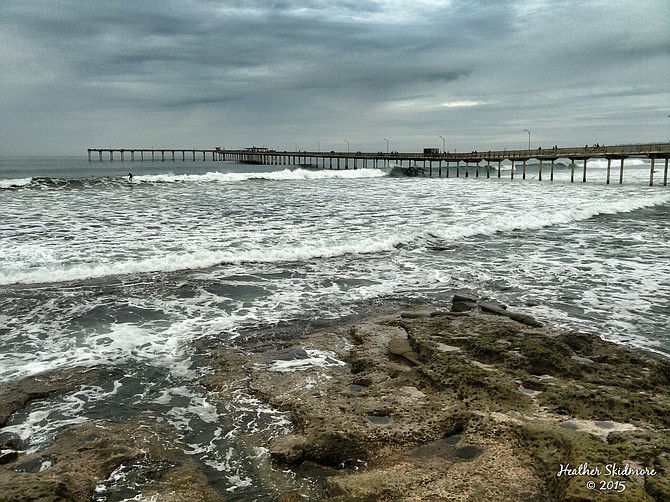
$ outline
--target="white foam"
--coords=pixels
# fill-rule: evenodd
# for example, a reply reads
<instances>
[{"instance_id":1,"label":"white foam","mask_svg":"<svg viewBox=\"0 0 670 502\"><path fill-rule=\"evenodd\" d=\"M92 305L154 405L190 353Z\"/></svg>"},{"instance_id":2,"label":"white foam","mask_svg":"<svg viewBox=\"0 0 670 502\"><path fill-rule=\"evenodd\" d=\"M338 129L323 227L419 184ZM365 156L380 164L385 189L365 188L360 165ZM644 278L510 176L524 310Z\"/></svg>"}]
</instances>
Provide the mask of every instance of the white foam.
<instances>
[{"instance_id":1,"label":"white foam","mask_svg":"<svg viewBox=\"0 0 670 502\"><path fill-rule=\"evenodd\" d=\"M304 349L308 356L307 358L299 358L288 360L275 360L269 365L268 369L272 371L282 372L299 371L305 370L312 367L333 367L344 366L346 363L337 359L334 353L330 351L323 351L315 349Z\"/></svg>"},{"instance_id":2,"label":"white foam","mask_svg":"<svg viewBox=\"0 0 670 502\"><path fill-rule=\"evenodd\" d=\"M492 235L498 232L539 228L584 220L599 214L623 212L668 203L670 196L659 192L619 191L620 198L613 198L614 191L599 187L592 198L587 193L595 187L522 183L484 183L479 180L442 180L416 179L410 182L385 180L385 187L396 192L380 197L377 183L356 184L355 206L349 207L340 192L337 203L324 207L314 202L329 204L332 187L318 182L308 192L295 187L292 196L309 198L304 204L287 199L288 207L270 205L285 191L272 184L261 189L245 188L243 194L235 192L228 199L228 189L213 190L203 208L172 207L181 191L158 189L132 197L138 209L129 219L125 211L114 209L116 204L128 204L128 199L116 192L105 192L105 200L113 209L103 212L110 226L94 225L101 211L99 203L90 206L80 215L69 210L70 204L83 204L76 192L64 194L59 207L53 210L62 216L47 224L58 230L58 237L36 243L25 238L21 219L16 219L9 244L0 248L0 285L22 283L63 282L100 277L157 271L170 271L207 268L221 264L266 263L301 261L355 254L389 252L399 245L411 243L428 235L426 229L439 238L457 241L475 235ZM297 169L263 173L209 173L205 175L158 175L147 179L230 179L237 177L284 178L380 176L384 171L371 169L330 171ZM169 210L187 212L184 218L178 215L176 228L156 213L156 199L162 197ZM243 210L228 217L215 217L220 195L220 204L250 203ZM475 196L456 189L463 183L477 183ZM480 205L487 194L500 201L490 207ZM444 212L444 219L439 217L441 198L454 215ZM574 206L567 205L560 192L575 198ZM196 193L184 188L183 197L195 197ZM369 211L361 212L361 198L367 202ZM469 212L469 199L479 204ZM420 205L424 199L430 205L424 211ZM495 212L495 205L506 208L504 212ZM307 212L295 216L291 210ZM391 199L395 205L386 208Z\"/></svg>"},{"instance_id":3,"label":"white foam","mask_svg":"<svg viewBox=\"0 0 670 502\"><path fill-rule=\"evenodd\" d=\"M32 177L27 178L13 179L0 179L0 189L16 188L28 185L32 182Z\"/></svg>"},{"instance_id":4,"label":"white foam","mask_svg":"<svg viewBox=\"0 0 670 502\"><path fill-rule=\"evenodd\" d=\"M440 229L433 229L430 233L444 239L451 240L456 240L477 235L492 235L499 232L508 232L516 230L534 230L551 226L565 224L587 220L597 215L625 213L645 208L666 204L670 201L670 194L663 194L647 197L632 198L614 201L582 202L572 207L556 209L552 208L542 209L532 212L527 211L510 214L500 214L490 216L480 223L471 223L467 225L450 225L446 228Z\"/></svg>"},{"instance_id":5,"label":"white foam","mask_svg":"<svg viewBox=\"0 0 670 502\"><path fill-rule=\"evenodd\" d=\"M292 180L352 179L357 178L374 178L387 176L386 171L379 169L351 169L347 170L313 169L302 169L286 169L279 171L257 172L246 173L242 172L223 173L217 172L209 172L203 175L193 174L173 175L175 174L139 175L133 178L139 182L154 183L199 183L218 182L227 183L242 182L252 180L271 180L275 181Z\"/></svg>"},{"instance_id":6,"label":"white foam","mask_svg":"<svg viewBox=\"0 0 670 502\"><path fill-rule=\"evenodd\" d=\"M97 502L103 500L107 500L107 494L112 487L119 486L128 485L134 488L139 488L135 481L129 484L129 474L133 473L132 465L130 465L123 463L110 474L107 479L100 482L95 488L95 492L98 496L94 496L93 500ZM160 496L154 495L148 498L142 494L139 493L131 498L127 497L122 500L129 502L131 501L144 502L158 502Z\"/></svg>"},{"instance_id":7,"label":"white foam","mask_svg":"<svg viewBox=\"0 0 670 502\"><path fill-rule=\"evenodd\" d=\"M174 423L179 422L184 426L178 429L188 429L190 420L197 416L202 422L211 424L216 423L219 419L219 415L215 405L211 404L206 397L195 392L186 386L181 386L163 390L158 398L153 401L157 404L166 405L170 403L176 397L181 397L189 399L189 404L185 406L180 406L172 409L168 414Z\"/></svg>"},{"instance_id":8,"label":"white foam","mask_svg":"<svg viewBox=\"0 0 670 502\"><path fill-rule=\"evenodd\" d=\"M624 174L627 168L633 168L638 169L642 167L650 167L649 161L638 158L628 158L624 160ZM589 168L606 169L608 164L607 159L594 159L596 158L587 160L587 171ZM620 160L613 160L610 164L612 170L618 170L620 165ZM583 161L576 162L576 167L583 167Z\"/></svg>"},{"instance_id":9,"label":"white foam","mask_svg":"<svg viewBox=\"0 0 670 502\"><path fill-rule=\"evenodd\" d=\"M155 271L172 271L188 269L208 268L222 263L237 264L250 262L263 263L310 260L316 258L325 258L348 254L376 253L391 250L396 245L408 238L397 236L364 239L354 242L333 243L326 241L310 244L267 248L261 247L231 251L225 250L215 251L201 250L188 253L184 252L171 253L137 260L126 260L109 263L80 264L69 267L60 265L48 264L35 270L10 270L0 271L0 285L21 283L63 282L114 275Z\"/></svg>"},{"instance_id":10,"label":"white foam","mask_svg":"<svg viewBox=\"0 0 670 502\"><path fill-rule=\"evenodd\" d=\"M30 411L23 421L17 424L8 425L2 428L4 433L16 434L22 440L28 442L27 454L38 451L51 442L56 433L64 427L83 423L89 420L81 414L84 407L93 402L104 401L116 394L121 384L115 380L113 389L109 392L98 386L90 386L82 385L75 392L66 394L60 398L48 400L36 400L29 405ZM49 467L42 465L43 470Z\"/></svg>"},{"instance_id":11,"label":"white foam","mask_svg":"<svg viewBox=\"0 0 670 502\"><path fill-rule=\"evenodd\" d=\"M233 492L241 488L252 486L252 479L248 477L242 477L238 474L230 476L226 477L228 481L232 485L226 490L229 492Z\"/></svg>"},{"instance_id":12,"label":"white foam","mask_svg":"<svg viewBox=\"0 0 670 502\"><path fill-rule=\"evenodd\" d=\"M152 295L163 286L142 288L136 294L149 309L159 303L175 327L146 349L117 346L120 354L145 360L150 350L160 365L188 374L188 357L180 346L184 338L220 334L228 338L255 324L269 325L307 316L332 317L348 313L352 302L394 294L432 294L433 289L463 287L481 288L493 297L514 287L553 305L556 312L566 307L566 325L578 316L567 301L554 301L572 281L579 284L590 277L610 281L603 270L583 268L634 245L646 265L636 273L627 261L603 265L628 267L611 279L621 283L632 277L649 279L649 286L628 281L630 291L648 301L655 292L664 295L663 284L651 276L665 273L661 232L666 228L654 219L666 210L670 195L664 187L591 183L533 182L519 180L441 179L423 178L347 183L250 183L236 187L222 185L149 187L144 190L106 190L86 195L76 189L47 197L36 193L29 203L49 209L33 218L16 203L7 246L0 250L0 283L64 281L149 271L202 270L196 273L174 275L180 283L220 282L223 286L219 293L196 288L192 297ZM61 351L73 360L93 361L96 350L76 352L51 336L43 344L38 337L64 330L59 315L18 315L11 319L12 344L20 355L0 357L0 374L10 364L17 372L55 364L50 353ZM593 295L575 296L581 310L602 312L622 288L615 286L611 292L601 288ZM628 334L638 315L649 316L645 304L621 303L621 313L607 321L610 331L615 322ZM98 360L119 360L101 336ZM635 215L588 220L598 215L623 213L662 205ZM603 240L585 237L601 228L614 231ZM43 231L38 248L31 236L33 226ZM620 233L620 222L641 220ZM324 173L346 176L360 172L351 170ZM479 246L469 257L461 254L473 244ZM22 199L5 191L7 201ZM251 282L238 280L243 275L255 276ZM438 250L445 240L455 244ZM157 330L157 324L148 322L149 331ZM649 335L642 320L640 333ZM648 178L643 165L637 172ZM17 338L27 332L29 341ZM319 171L302 170L312 176ZM266 280L275 271L278 278Z\"/></svg>"},{"instance_id":13,"label":"white foam","mask_svg":"<svg viewBox=\"0 0 670 502\"><path fill-rule=\"evenodd\" d=\"M172 374L181 375L188 374L190 363L187 349L184 340L192 335L182 332L178 322L165 332L157 332L148 327L143 328L130 324L119 323L110 325L110 332L90 334L82 338L71 336L54 338L33 351L23 351L0 358L5 363L0 374L0 381L19 378L65 367L90 367L100 365L112 365L123 364L130 360L149 362L153 365L171 369Z\"/></svg>"},{"instance_id":14,"label":"white foam","mask_svg":"<svg viewBox=\"0 0 670 502\"><path fill-rule=\"evenodd\" d=\"M466 219L459 223L451 222L445 225L433 224L429 233L421 228L409 227L406 233L398 232L391 235L380 234L341 240L349 236L343 235L338 240L322 239L315 241L297 241L291 244L267 247L261 242L248 242L238 249L197 249L191 252L179 251L144 258L92 263L81 263L67 267L50 259L42 261L41 265L0 271L0 285L19 283L63 282L121 274L206 268L221 264L270 263L301 261L355 254L376 253L391 251L396 245L410 243L415 239L431 235L447 240L456 241L476 235L491 235L501 232L536 229L586 220L601 214L625 213L670 202L670 194L655 194L651 195L610 200L597 199L595 203L584 199L573 206L542 207L534 211L521 211L502 214L495 214L473 221ZM48 250L31 250L38 257L49 256Z\"/></svg>"}]
</instances>

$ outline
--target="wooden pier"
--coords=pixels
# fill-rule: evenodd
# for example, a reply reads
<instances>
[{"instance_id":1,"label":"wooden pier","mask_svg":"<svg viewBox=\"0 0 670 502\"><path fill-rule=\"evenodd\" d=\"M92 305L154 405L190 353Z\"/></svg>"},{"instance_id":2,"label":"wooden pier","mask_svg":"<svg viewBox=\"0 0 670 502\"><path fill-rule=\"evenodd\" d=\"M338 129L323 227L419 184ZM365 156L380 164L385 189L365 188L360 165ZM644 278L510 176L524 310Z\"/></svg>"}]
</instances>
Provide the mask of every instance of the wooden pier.
<instances>
[{"instance_id":1,"label":"wooden pier","mask_svg":"<svg viewBox=\"0 0 670 502\"><path fill-rule=\"evenodd\" d=\"M212 149L191 149L171 148L149 149L127 148L88 148L88 160L92 162L94 154L99 161L116 159L130 162L192 160L233 161L252 164L311 166L328 169L388 168L392 166L415 168L430 176L449 176L454 167L459 178L462 171L467 178L473 168L475 177L479 177L482 169L489 178L492 172L501 178L501 163L507 160L511 162L510 178L514 178L516 169L521 163L521 176L525 180L527 162L532 159L538 162L538 181L548 174L550 180L554 179L555 162L559 159L569 159L571 168L570 177L574 183L578 163L581 164L581 182L587 182L587 162L591 159L607 159L607 184L611 182L613 163L618 163L618 182L624 183L624 160L630 158L650 158L649 186L654 186L656 172L663 163L662 185L667 186L668 164L670 157L670 143L651 143L647 144L542 149L512 150L430 153L337 152L291 151L280 151L254 147L237 150L224 149L219 147Z\"/></svg>"}]
</instances>

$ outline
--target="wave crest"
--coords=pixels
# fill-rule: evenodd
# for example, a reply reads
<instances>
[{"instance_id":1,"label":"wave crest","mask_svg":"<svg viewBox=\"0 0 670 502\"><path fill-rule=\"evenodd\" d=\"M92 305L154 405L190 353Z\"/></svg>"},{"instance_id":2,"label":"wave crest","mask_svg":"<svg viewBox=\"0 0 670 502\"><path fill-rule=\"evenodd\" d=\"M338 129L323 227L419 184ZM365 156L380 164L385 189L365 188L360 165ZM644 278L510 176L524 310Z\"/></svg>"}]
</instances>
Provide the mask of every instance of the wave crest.
<instances>
[{"instance_id":1,"label":"wave crest","mask_svg":"<svg viewBox=\"0 0 670 502\"><path fill-rule=\"evenodd\" d=\"M13 189L23 187L30 185L34 178L28 177L29 178L9 179L0 179L0 189Z\"/></svg>"},{"instance_id":2,"label":"wave crest","mask_svg":"<svg viewBox=\"0 0 670 502\"><path fill-rule=\"evenodd\" d=\"M336 179L373 178L387 176L385 171L377 169L337 170L322 169L286 169L279 171L257 172L209 172L205 174L190 174L176 175L172 174L142 175L135 176L134 180L143 183L181 183L194 182L198 183L215 182L240 182L254 180L268 180L272 181L295 180Z\"/></svg>"}]
</instances>

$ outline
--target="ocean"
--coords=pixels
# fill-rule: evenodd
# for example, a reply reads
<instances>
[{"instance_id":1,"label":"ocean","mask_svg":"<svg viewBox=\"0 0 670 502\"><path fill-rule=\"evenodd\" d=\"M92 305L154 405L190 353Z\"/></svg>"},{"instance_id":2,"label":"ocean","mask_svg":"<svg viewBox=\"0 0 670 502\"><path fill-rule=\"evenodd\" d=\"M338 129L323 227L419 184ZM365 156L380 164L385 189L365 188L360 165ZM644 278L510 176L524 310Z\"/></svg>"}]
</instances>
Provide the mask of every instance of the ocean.
<instances>
[{"instance_id":1,"label":"ocean","mask_svg":"<svg viewBox=\"0 0 670 502\"><path fill-rule=\"evenodd\" d=\"M548 165L543 166L544 181L537 180L537 165L529 164L525 181L518 169L510 180L510 165L503 165L502 177L469 168L469 177L456 178L453 166L449 178L396 176L381 169L334 170L292 166L244 165L229 161L87 161L85 153L80 157L0 157L0 383L5 383L53 369L106 365L118 369L117 378L101 386L82 386L70 392L35 401L11 417L0 438L20 437L27 451L43 450L63 427L99 418L118 420L149 410L155 411L182 436L190 454L209 469L212 485L232 499L273 500L275 488L257 483L255 471L268 462L266 450L257 448L251 461L244 437L258 432L269 437L291 429L286 415L241 392L225 406L219 405L197 383L207 372L207 347L243 347L258 338L291 337L313 327L394 304L423 303L446 308L455 292L464 291L507 304L511 310L529 313L550 326L593 333L605 339L670 357L670 187L649 186L649 162L641 159L627 159L623 185L618 184L618 162L612 171L612 184L605 185L606 161L588 161L588 182L581 183L581 162L576 169L575 183L570 183L569 161L558 161L554 182L548 181ZM132 499L134 491L119 475L98 486L101 500L115 490Z\"/></svg>"}]
</instances>

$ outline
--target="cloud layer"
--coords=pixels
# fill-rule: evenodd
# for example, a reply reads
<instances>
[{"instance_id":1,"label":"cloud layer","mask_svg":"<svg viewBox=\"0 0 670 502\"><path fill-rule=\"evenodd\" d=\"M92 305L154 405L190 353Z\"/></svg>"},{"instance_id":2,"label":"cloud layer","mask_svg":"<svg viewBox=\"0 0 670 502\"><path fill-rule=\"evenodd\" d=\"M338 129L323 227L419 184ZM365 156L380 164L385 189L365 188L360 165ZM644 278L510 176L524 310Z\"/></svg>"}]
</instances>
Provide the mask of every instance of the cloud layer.
<instances>
[{"instance_id":1,"label":"cloud layer","mask_svg":"<svg viewBox=\"0 0 670 502\"><path fill-rule=\"evenodd\" d=\"M346 150L345 138L355 150L384 150L387 137L393 150L414 150L427 146L443 146L439 136L447 137L447 148L465 150L524 146L529 128L537 145L666 141L670 138L670 11L665 0L632 1L508 0L321 1L189 0L91 2L71 0L0 0L3 22L0 26L0 110L2 117L0 153L83 153L87 147L115 146L240 147L255 145L284 149L311 149Z\"/></svg>"}]
</instances>

